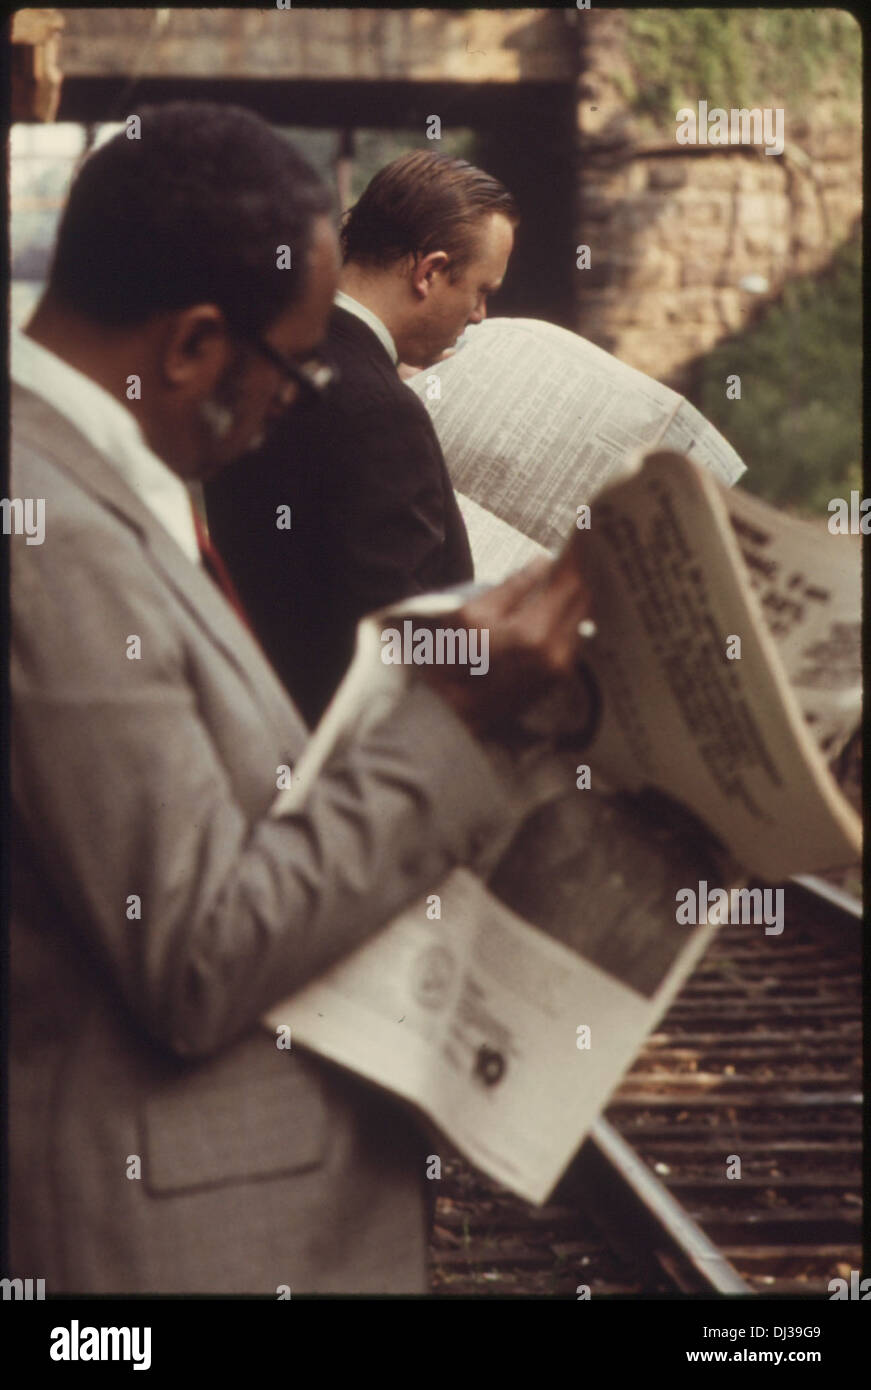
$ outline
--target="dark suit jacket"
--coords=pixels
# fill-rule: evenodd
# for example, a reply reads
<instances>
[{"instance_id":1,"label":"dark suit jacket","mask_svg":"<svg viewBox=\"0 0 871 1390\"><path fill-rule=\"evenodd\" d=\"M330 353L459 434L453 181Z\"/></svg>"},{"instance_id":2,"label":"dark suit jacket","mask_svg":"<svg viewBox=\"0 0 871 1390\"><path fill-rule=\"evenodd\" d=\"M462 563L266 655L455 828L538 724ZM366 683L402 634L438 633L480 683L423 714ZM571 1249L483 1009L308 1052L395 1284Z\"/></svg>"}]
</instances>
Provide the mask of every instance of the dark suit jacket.
<instances>
[{"instance_id":1,"label":"dark suit jacket","mask_svg":"<svg viewBox=\"0 0 871 1390\"><path fill-rule=\"evenodd\" d=\"M356 622L367 613L405 597L470 580L473 572L469 543L439 444L425 407L399 378L387 352L367 324L336 307L330 319L329 350L343 375L324 403L288 413L263 449L226 470L205 489L210 531L231 572L255 629L279 675L310 724L316 722L351 660ZM277 507L291 506L291 530L276 529Z\"/></svg>"},{"instance_id":2,"label":"dark suit jacket","mask_svg":"<svg viewBox=\"0 0 871 1390\"><path fill-rule=\"evenodd\" d=\"M264 1012L355 946L477 848L505 816L506 789L479 748L445 704L422 684L407 692L396 712L326 766L300 813L271 818L278 766L296 761L306 741L305 727L259 648L208 576L191 562L116 471L65 418L34 394L14 388L11 495L46 499L45 543L12 536L12 917L10 930L9 1171L10 1276L45 1278L48 1293L233 1293L407 1291L425 1287L424 1157L408 1121L386 1098L296 1047L283 1052L259 1021ZM140 660L126 658L132 634L141 638Z\"/></svg>"}]
</instances>

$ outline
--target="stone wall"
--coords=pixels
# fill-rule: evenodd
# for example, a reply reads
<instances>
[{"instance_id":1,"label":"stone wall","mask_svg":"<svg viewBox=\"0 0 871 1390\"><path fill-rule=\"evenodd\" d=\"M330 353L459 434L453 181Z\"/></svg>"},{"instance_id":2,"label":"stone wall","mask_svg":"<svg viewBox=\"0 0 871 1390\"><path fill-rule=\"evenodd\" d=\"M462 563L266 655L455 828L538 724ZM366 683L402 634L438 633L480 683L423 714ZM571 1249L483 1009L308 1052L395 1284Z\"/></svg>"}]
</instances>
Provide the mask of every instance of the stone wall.
<instances>
[{"instance_id":1,"label":"stone wall","mask_svg":"<svg viewBox=\"0 0 871 1390\"><path fill-rule=\"evenodd\" d=\"M591 247L591 268L578 271L577 330L640 369L683 388L690 363L726 336L742 328L764 300L776 297L787 279L820 269L853 231L861 214L862 159L860 110L831 97L814 103L813 118L785 107L785 147L782 155L765 155L762 147L677 145L674 125L655 134L641 132L622 94L621 71L625 71L625 12L594 10L578 13L583 72L578 84L578 240Z\"/></svg>"}]
</instances>

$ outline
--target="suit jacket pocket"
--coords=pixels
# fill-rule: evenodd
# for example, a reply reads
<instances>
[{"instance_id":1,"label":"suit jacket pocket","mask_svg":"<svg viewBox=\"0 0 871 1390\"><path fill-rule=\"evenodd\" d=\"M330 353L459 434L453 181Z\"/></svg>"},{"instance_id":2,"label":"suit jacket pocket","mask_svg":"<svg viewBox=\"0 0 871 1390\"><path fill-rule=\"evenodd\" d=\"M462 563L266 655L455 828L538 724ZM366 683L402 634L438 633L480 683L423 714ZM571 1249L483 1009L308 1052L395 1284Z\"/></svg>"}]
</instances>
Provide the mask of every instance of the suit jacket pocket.
<instances>
[{"instance_id":1,"label":"suit jacket pocket","mask_svg":"<svg viewBox=\"0 0 871 1390\"><path fill-rule=\"evenodd\" d=\"M229 1083L193 1075L182 1078L144 1103L144 1184L153 1193L178 1192L287 1174L317 1167L323 1162L327 1145L327 1111L316 1081L283 1059L287 1067L286 1074Z\"/></svg>"}]
</instances>

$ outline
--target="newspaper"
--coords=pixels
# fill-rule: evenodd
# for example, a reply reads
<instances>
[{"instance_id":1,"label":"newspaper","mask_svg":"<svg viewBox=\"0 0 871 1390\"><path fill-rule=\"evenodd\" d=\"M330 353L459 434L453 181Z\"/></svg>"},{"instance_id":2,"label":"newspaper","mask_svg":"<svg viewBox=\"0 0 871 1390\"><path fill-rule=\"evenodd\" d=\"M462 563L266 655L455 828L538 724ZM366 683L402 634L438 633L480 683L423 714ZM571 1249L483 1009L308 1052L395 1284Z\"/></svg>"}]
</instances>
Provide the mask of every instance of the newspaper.
<instances>
[{"instance_id":1,"label":"newspaper","mask_svg":"<svg viewBox=\"0 0 871 1390\"><path fill-rule=\"evenodd\" d=\"M759 500L724 493L707 469L698 468L678 453L649 454L638 474L598 497L584 560L596 602L597 637L588 645L586 662L603 714L586 762L601 769L610 781L630 791L656 787L691 809L727 847L734 859L757 878L777 882L795 873L811 873L852 864L860 856L861 823L836 786L792 683L783 655L804 680L807 644L814 646L822 628L861 613L857 554L814 526L791 522L787 540L768 546L779 551L787 576L800 557L803 576L813 574L815 561L825 573L828 588L805 579L819 596L795 607L791 629L775 638L767 623L777 623L779 610L764 607L755 598L729 512L746 526L753 517L760 537L787 534L779 514ZM851 686L849 662L840 707L841 728L855 728L860 712L859 686Z\"/></svg>"},{"instance_id":2,"label":"newspaper","mask_svg":"<svg viewBox=\"0 0 871 1390\"><path fill-rule=\"evenodd\" d=\"M597 601L597 636L587 644L578 674L529 714L519 730L539 756L537 791L511 844L502 847L486 879L460 869L301 993L269 1010L266 1027L290 1026L292 1039L404 1098L483 1171L531 1202L545 1202L594 1121L716 929L716 912L687 927L676 920L677 893L703 882L731 888L748 870L773 879L852 861L860 850L860 822L834 785L787 679L778 648L752 591L727 507L732 499L705 468L669 452L648 457L636 473L599 496L582 561ZM406 614L449 612L461 599L433 594L362 622L355 661L309 744L276 815L299 809L323 764L370 723L384 717L410 677L409 669L381 663L381 629ZM757 502L766 518L759 537L778 531L777 513ZM726 658L726 639L741 637L741 657ZM576 772L590 767L591 786L578 787Z\"/></svg>"},{"instance_id":3,"label":"newspaper","mask_svg":"<svg viewBox=\"0 0 871 1390\"><path fill-rule=\"evenodd\" d=\"M577 505L588 504L597 493L624 473L631 455L658 447L678 451L709 468L720 481L731 486L747 470L734 449L682 396L572 332L540 320L496 318L469 329L454 355L411 378L406 385L420 397L430 414L462 507L467 499L547 550L557 550L575 522ZM504 577L476 558L476 573L490 583Z\"/></svg>"}]
</instances>

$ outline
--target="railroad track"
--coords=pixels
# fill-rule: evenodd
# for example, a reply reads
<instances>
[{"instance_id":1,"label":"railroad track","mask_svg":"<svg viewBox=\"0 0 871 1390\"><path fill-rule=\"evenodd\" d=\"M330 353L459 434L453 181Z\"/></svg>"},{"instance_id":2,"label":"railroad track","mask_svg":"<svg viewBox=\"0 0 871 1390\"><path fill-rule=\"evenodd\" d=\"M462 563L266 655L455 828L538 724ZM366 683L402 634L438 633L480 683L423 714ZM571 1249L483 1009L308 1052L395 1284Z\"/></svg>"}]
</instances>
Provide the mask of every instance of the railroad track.
<instances>
[{"instance_id":1,"label":"railroad track","mask_svg":"<svg viewBox=\"0 0 871 1390\"><path fill-rule=\"evenodd\" d=\"M804 879L785 885L786 927L781 937L767 937L761 927L725 925L635 1062L550 1205L536 1210L480 1177L459 1160L447 1165L436 1209L432 1249L432 1291L438 1295L573 1295L586 1284L592 1296L700 1291L826 1295L829 1280L861 1268L862 1168L860 903L821 881Z\"/></svg>"}]
</instances>

